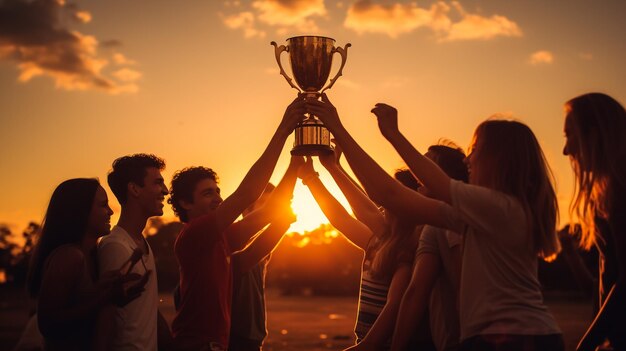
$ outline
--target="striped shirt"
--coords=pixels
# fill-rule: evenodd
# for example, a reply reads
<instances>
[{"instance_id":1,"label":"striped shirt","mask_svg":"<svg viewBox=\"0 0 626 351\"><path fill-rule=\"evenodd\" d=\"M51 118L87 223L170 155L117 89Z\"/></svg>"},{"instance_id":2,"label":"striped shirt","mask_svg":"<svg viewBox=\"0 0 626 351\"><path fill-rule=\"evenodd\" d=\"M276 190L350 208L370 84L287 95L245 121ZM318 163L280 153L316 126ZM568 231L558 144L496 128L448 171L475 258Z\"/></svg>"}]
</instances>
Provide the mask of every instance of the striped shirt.
<instances>
[{"instance_id":1,"label":"striped shirt","mask_svg":"<svg viewBox=\"0 0 626 351\"><path fill-rule=\"evenodd\" d=\"M390 279L384 280L375 279L371 274L370 267L370 260L366 259L363 263L363 269L361 281L357 321L355 328L355 333L357 337L357 342L361 342L367 334L385 306L391 281Z\"/></svg>"}]
</instances>

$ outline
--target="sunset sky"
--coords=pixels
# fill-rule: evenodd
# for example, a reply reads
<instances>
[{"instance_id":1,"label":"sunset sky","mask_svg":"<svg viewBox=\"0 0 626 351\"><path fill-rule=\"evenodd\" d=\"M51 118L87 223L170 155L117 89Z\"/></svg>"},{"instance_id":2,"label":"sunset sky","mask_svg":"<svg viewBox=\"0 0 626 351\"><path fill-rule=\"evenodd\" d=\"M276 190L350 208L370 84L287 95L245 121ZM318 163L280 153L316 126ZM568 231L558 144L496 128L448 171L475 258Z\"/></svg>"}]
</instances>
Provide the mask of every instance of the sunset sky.
<instances>
[{"instance_id":1,"label":"sunset sky","mask_svg":"<svg viewBox=\"0 0 626 351\"><path fill-rule=\"evenodd\" d=\"M466 148L477 124L497 112L524 121L535 131L554 170L562 213L566 213L573 184L568 158L563 157L563 102L582 93L600 90L626 103L626 20L626 0L529 0L395 1L263 0L239 1L89 0L72 2L61 0L0 0L0 222L20 231L29 220L41 220L53 189L63 180L76 177L97 177L106 185L106 175L115 157L138 152L155 153L168 162L164 175L168 184L174 172L186 166L203 165L217 170L224 195L231 194L266 145L295 93L278 73L271 41L282 43L293 35L321 35L335 38L337 47L352 43L343 75L328 93L354 138L390 173L404 164L380 135L370 109L379 101L398 107L401 131L421 150L445 137ZM300 219L291 229L310 230L326 220L299 183L293 205ZM286 168L293 139L289 139L272 179L276 183ZM109 192L111 206L118 216L120 207ZM336 188L323 171L322 178L336 193ZM286 53L282 61L291 74ZM166 205L166 217L174 216Z\"/></svg>"}]
</instances>

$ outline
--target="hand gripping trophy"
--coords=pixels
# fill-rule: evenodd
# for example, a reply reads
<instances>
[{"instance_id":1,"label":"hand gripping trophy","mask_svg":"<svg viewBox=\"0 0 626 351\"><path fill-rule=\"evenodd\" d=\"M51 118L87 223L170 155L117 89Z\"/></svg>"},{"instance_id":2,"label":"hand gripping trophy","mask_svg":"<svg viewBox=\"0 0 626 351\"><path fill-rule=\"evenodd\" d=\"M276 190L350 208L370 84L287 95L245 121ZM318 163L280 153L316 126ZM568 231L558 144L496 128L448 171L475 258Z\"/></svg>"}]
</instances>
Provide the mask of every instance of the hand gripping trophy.
<instances>
[{"instance_id":1,"label":"hand gripping trophy","mask_svg":"<svg viewBox=\"0 0 626 351\"><path fill-rule=\"evenodd\" d=\"M300 92L305 93L307 98L318 98L326 90L332 87L336 81L341 75L347 59L347 50L352 44L346 44L344 48L334 47L335 39L319 36L298 36L287 39L288 44L278 46L275 41L270 43L275 47L275 55L280 71L290 85ZM333 152L330 142L330 133L320 120L311 114L298 124L294 131L295 135L294 147L291 151L291 155L308 156L314 156ZM329 76L332 65L332 60L334 53L339 53L342 58L342 63L335 77L330 80L328 86L324 87ZM281 64L280 56L283 51L288 52L293 75L296 81L296 86L293 81L286 73Z\"/></svg>"}]
</instances>

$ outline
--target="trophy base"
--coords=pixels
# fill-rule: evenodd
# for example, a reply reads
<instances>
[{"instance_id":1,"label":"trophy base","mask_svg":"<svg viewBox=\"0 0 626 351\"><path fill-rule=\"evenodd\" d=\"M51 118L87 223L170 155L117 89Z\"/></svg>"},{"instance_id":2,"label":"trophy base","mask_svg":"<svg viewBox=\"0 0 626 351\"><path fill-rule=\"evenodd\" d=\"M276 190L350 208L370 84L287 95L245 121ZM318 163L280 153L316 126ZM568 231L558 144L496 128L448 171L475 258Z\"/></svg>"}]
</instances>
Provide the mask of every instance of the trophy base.
<instances>
[{"instance_id":1,"label":"trophy base","mask_svg":"<svg viewBox=\"0 0 626 351\"><path fill-rule=\"evenodd\" d=\"M332 147L328 145L318 144L306 144L304 145L299 145L294 147L291 151L291 155L296 156L315 156L326 155L334 153L334 151Z\"/></svg>"}]
</instances>

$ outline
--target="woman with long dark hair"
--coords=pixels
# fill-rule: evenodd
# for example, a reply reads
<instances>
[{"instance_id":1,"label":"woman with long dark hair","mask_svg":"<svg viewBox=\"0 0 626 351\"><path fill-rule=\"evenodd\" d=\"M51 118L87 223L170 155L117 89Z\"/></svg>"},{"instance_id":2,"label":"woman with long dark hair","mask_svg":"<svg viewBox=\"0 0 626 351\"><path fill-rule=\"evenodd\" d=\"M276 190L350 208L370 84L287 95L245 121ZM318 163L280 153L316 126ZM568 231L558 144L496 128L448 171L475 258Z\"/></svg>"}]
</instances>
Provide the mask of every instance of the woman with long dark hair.
<instances>
[{"instance_id":1,"label":"woman with long dark hair","mask_svg":"<svg viewBox=\"0 0 626 351\"><path fill-rule=\"evenodd\" d=\"M600 254L599 304L600 308L596 317L578 346L578 350L593 350L607 339L615 350L626 350L626 293L624 289L624 279L626 272L626 112L623 106L610 96L600 93L589 93L574 98L565 104L566 115L564 128L566 143L563 153L570 158L576 179L576 187L570 210L570 215L578 217L582 226L581 246L588 249L595 244Z\"/></svg>"},{"instance_id":2,"label":"woman with long dark hair","mask_svg":"<svg viewBox=\"0 0 626 351\"><path fill-rule=\"evenodd\" d=\"M80 179L64 180L55 190L51 198L44 220L40 237L33 254L27 282L27 287L30 294L37 299L38 324L45 341L45 350L69 350L106 349L106 327L104 308L114 303L126 303L139 294L142 288L135 288L125 295L122 286L123 281L135 280L137 276L124 276L118 271L98 274L96 256L96 242L99 237L110 232L110 218L113 213L108 204L107 194L96 179Z\"/></svg>"}]
</instances>

